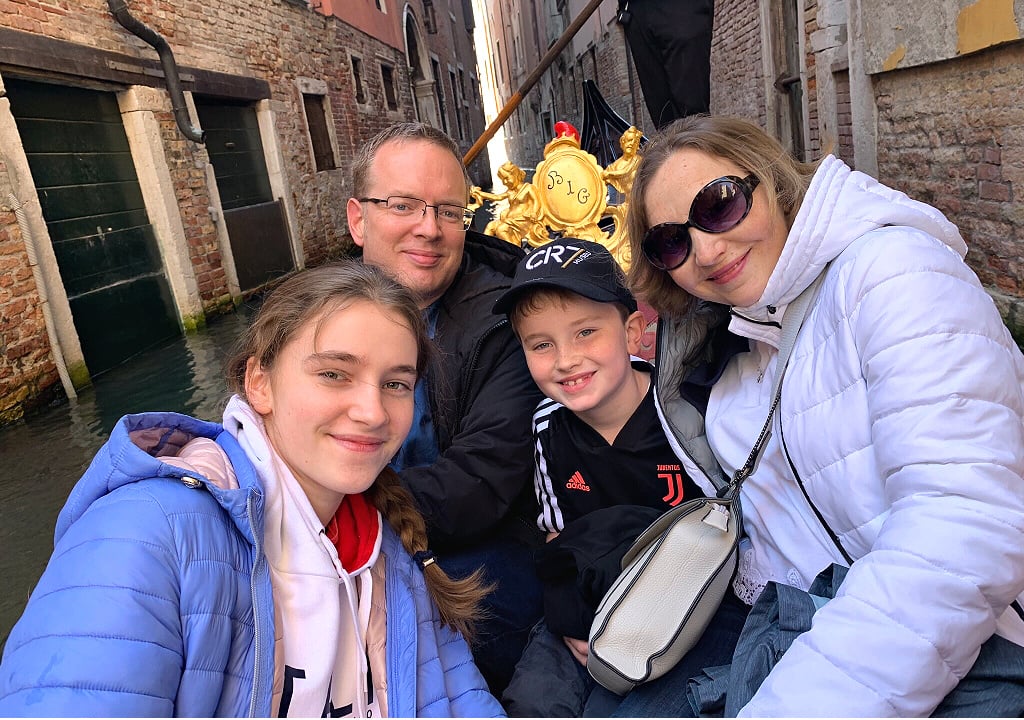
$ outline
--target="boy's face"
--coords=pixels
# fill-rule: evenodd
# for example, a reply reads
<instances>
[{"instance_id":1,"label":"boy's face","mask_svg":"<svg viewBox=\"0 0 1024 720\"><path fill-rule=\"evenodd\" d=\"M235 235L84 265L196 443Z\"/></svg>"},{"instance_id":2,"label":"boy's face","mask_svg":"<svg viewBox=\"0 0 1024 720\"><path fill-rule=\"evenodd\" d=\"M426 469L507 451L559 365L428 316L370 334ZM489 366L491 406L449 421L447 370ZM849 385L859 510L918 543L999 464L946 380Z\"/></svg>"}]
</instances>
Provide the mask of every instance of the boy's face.
<instances>
[{"instance_id":1,"label":"boy's face","mask_svg":"<svg viewBox=\"0 0 1024 720\"><path fill-rule=\"evenodd\" d=\"M629 355L638 353L644 326L643 314L635 312L624 321L618 304L597 302L578 295L567 297L541 296L534 304L537 308L517 318L516 326L532 377L545 395L561 403L594 428L623 423L635 410L637 403Z\"/></svg>"}]
</instances>

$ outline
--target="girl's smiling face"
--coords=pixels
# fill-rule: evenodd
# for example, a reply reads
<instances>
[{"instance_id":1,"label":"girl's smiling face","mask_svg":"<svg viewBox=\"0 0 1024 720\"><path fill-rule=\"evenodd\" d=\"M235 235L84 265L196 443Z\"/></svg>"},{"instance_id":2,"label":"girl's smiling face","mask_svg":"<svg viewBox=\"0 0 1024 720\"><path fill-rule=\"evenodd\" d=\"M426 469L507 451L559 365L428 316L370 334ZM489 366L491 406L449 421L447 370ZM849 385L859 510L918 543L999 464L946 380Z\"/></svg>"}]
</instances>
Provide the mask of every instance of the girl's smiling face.
<instances>
[{"instance_id":1,"label":"girl's smiling face","mask_svg":"<svg viewBox=\"0 0 1024 720\"><path fill-rule=\"evenodd\" d=\"M780 256L788 234L787 222L781 209L770 212L766 194L772 189L759 185L754 189L752 206L746 217L735 227L723 233L713 234L694 228L689 228L691 247L690 255L682 265L668 272L675 283L692 295L703 300L739 307L751 306L761 297ZM699 191L711 181L727 175L745 177L750 171L728 161L692 148L682 148L668 158L653 176L644 199L650 227L666 222L686 222L691 204Z\"/></svg>"},{"instance_id":2,"label":"girl's smiling face","mask_svg":"<svg viewBox=\"0 0 1024 720\"><path fill-rule=\"evenodd\" d=\"M270 368L261 368L251 357L246 374L246 394L250 405L262 416L271 444L299 482L321 521L327 524L346 494L366 491L401 446L412 424L418 348L413 332L398 315L363 299L309 320L280 351Z\"/></svg>"}]
</instances>

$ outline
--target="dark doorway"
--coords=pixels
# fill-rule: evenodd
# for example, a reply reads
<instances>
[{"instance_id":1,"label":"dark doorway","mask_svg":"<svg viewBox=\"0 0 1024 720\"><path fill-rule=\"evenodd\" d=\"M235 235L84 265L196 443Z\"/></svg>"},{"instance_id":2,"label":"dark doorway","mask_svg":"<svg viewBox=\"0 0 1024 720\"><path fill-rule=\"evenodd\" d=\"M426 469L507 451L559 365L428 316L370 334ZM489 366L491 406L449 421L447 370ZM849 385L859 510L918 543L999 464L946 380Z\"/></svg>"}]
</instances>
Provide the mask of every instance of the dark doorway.
<instances>
[{"instance_id":1,"label":"dark doorway","mask_svg":"<svg viewBox=\"0 0 1024 720\"><path fill-rule=\"evenodd\" d=\"M779 139L796 158L805 160L805 152L803 112L804 95L801 71L800 37L803 31L799 21L797 0L775 0L772 4L771 14L772 26L773 61L776 71L774 87L780 96L776 105L776 118L778 126Z\"/></svg>"},{"instance_id":2,"label":"dark doorway","mask_svg":"<svg viewBox=\"0 0 1024 720\"><path fill-rule=\"evenodd\" d=\"M255 110L250 104L196 97L195 101L200 123L206 134L206 148L213 166L240 288L244 291L257 288L273 278L292 271L295 267L281 201L273 198Z\"/></svg>"},{"instance_id":3,"label":"dark doorway","mask_svg":"<svg viewBox=\"0 0 1024 720\"><path fill-rule=\"evenodd\" d=\"M133 355L182 333L154 231L148 219L116 97L113 93L5 78L5 84L41 205L87 367L94 376L117 365Z\"/></svg>"}]
</instances>

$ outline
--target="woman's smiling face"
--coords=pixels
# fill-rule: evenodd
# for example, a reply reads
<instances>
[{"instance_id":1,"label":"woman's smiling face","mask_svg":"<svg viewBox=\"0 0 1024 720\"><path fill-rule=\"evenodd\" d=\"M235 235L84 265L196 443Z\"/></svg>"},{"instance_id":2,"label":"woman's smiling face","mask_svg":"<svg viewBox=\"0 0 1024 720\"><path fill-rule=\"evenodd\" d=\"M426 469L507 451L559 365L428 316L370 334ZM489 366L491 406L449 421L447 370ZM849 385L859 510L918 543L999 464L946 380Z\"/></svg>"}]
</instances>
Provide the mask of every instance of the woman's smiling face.
<instances>
[{"instance_id":1,"label":"woman's smiling face","mask_svg":"<svg viewBox=\"0 0 1024 720\"><path fill-rule=\"evenodd\" d=\"M745 307L754 304L761 296L782 252L789 230L781 208L771 213L766 194L772 190L760 184L753 192L753 203L747 216L735 227L723 233L711 234L693 227L689 228L691 251L685 262L669 273L674 282L693 296L704 300L736 307ZM690 148L682 148L669 157L653 176L644 199L650 227L666 222L686 222L690 206L699 191L711 181L727 175L745 177L750 171L721 158Z\"/></svg>"}]
</instances>

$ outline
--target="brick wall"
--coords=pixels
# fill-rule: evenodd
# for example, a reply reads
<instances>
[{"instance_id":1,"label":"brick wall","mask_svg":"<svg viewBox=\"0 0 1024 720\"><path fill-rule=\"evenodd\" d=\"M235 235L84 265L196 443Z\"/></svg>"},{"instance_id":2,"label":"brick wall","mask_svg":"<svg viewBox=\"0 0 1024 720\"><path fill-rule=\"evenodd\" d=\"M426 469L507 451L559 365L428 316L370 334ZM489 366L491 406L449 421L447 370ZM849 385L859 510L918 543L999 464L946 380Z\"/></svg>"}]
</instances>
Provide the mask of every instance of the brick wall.
<instances>
[{"instance_id":1,"label":"brick wall","mask_svg":"<svg viewBox=\"0 0 1024 720\"><path fill-rule=\"evenodd\" d=\"M268 82L282 167L306 264L313 266L351 250L344 203L349 194L351 158L361 142L395 121L416 118L403 48L396 48L337 19L285 0L131 0L129 12L169 41L188 91L191 71L223 73ZM31 273L27 274L23 243L10 211L0 212L0 348L0 423L5 408L17 406L57 381ZM169 98L156 113L162 143L203 309L215 314L231 304L228 281L212 216L206 150L184 138L175 125ZM122 28L110 14L106 0L0 0L0 26L152 63L158 59L154 49ZM457 72L461 61L468 107L462 107L465 151L484 129L482 107L470 83L478 75L463 2L437 2L439 33L421 36L429 49L440 57L449 114L457 111L452 102L448 64ZM337 144L337 169L316 172L297 82L305 79L326 82ZM387 110L380 69L381 62L393 67L399 109ZM361 57L367 103L356 103L349 55ZM21 53L4 76L27 75L43 79L28 53ZM94 78L77 78L64 73L56 81L96 87ZM477 176L490 176L485 153L471 168ZM0 171L0 207L6 203L6 175ZM403 20L398 12L389 20L399 25ZM448 127L458 128L452 113ZM20 394L11 402L12 387Z\"/></svg>"},{"instance_id":2,"label":"brick wall","mask_svg":"<svg viewBox=\"0 0 1024 720\"><path fill-rule=\"evenodd\" d=\"M133 0L129 9L134 16L167 39L183 72L192 67L269 80L280 142L298 220L300 240L310 265L346 250L346 228L343 197L347 197L348 164L358 143L397 119L413 119L410 89L401 70L406 64L400 52L334 19L279 0L186 2L163 0ZM216 240L202 168L206 152L181 137L169 112L160 116L166 153L188 237L203 303L209 309L216 308L228 291ZM112 17L104 0L0 0L0 15L4 26L141 58L156 58L155 51L120 27ZM324 79L328 84L341 157L338 170L315 172L295 81L301 77ZM385 112L378 62L383 59L396 68L400 113ZM357 107L347 53L358 53L365 59L364 78L371 96L371 107Z\"/></svg>"},{"instance_id":3,"label":"brick wall","mask_svg":"<svg viewBox=\"0 0 1024 720\"><path fill-rule=\"evenodd\" d=\"M629 52L623 31L617 23L613 23L608 29L601 44L597 45L597 72L595 80L606 101L621 116L641 129L649 136L654 132L654 124L651 120L645 103L636 70Z\"/></svg>"},{"instance_id":4,"label":"brick wall","mask_svg":"<svg viewBox=\"0 0 1024 720\"><path fill-rule=\"evenodd\" d=\"M24 242L8 197L10 188L4 164L0 161L0 425L20 416L22 403L29 399L43 400L45 396L44 390L58 382L57 370L50 355L43 315Z\"/></svg>"},{"instance_id":5,"label":"brick wall","mask_svg":"<svg viewBox=\"0 0 1024 720\"><path fill-rule=\"evenodd\" d=\"M834 153L852 167L854 166L854 150L850 82L848 69L833 73L835 88L836 114L836 125L837 135Z\"/></svg>"},{"instance_id":6,"label":"brick wall","mask_svg":"<svg viewBox=\"0 0 1024 720\"><path fill-rule=\"evenodd\" d=\"M201 299L205 312L215 314L232 305L217 235L209 210L212 204L202 163L206 152L198 149L182 135L176 126L172 112L158 113L161 137L165 150L165 156L174 187L176 203L180 214Z\"/></svg>"},{"instance_id":7,"label":"brick wall","mask_svg":"<svg viewBox=\"0 0 1024 720\"><path fill-rule=\"evenodd\" d=\"M805 54L806 74L805 94L807 111L807 118L805 159L817 159L821 153L821 142L819 129L816 66L816 55L809 48ZM818 6L817 0L806 0L804 7L804 39L810 38L818 28L817 16Z\"/></svg>"},{"instance_id":8,"label":"brick wall","mask_svg":"<svg viewBox=\"0 0 1024 720\"><path fill-rule=\"evenodd\" d=\"M1024 295L1024 108L1020 100L1024 79L1024 44L1017 43L949 61L877 75L876 98L878 113L878 179L940 209L959 226L970 248L967 259L986 286L1019 301Z\"/></svg>"},{"instance_id":9,"label":"brick wall","mask_svg":"<svg viewBox=\"0 0 1024 720\"><path fill-rule=\"evenodd\" d=\"M762 126L766 126L766 110L764 96L764 75L762 62L761 21L758 4L749 0L717 0L715 4L715 17L711 58L711 110L714 114L739 116L758 121Z\"/></svg>"}]
</instances>

